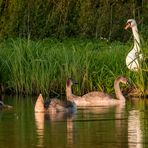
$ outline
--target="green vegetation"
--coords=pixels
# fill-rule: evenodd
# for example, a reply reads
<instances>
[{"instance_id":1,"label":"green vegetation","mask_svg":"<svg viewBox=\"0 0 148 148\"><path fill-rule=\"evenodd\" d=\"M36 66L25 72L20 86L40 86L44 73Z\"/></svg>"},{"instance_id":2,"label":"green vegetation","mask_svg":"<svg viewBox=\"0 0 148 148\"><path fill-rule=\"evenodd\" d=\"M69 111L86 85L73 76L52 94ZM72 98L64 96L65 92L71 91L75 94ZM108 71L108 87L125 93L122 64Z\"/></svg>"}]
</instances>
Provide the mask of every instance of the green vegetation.
<instances>
[{"instance_id":1,"label":"green vegetation","mask_svg":"<svg viewBox=\"0 0 148 148\"><path fill-rule=\"evenodd\" d=\"M10 0L12 1L1 0L0 3L0 85L2 91L27 94L37 94L40 92L48 94L53 91L63 93L65 88L65 82L68 77L72 77L78 80L79 84L78 86L74 88L77 94L82 94L88 91L95 90L103 90L109 92L113 92L113 80L119 75L126 75L131 81L133 86L138 89L143 93L148 88L147 79L147 75L148 69L147 65L148 57L148 42L147 38L148 34L148 17L147 13L148 9L148 3L144 0L76 0L37 0L33 1L19 0ZM146 41L142 47L145 56L140 73L135 73L128 70L125 64L125 58L132 45L123 43L131 36L131 32L124 32L124 25L129 18L135 18L138 25L139 31L142 35L144 40ZM105 40L99 40L105 37Z\"/></svg>"},{"instance_id":2,"label":"green vegetation","mask_svg":"<svg viewBox=\"0 0 148 148\"><path fill-rule=\"evenodd\" d=\"M104 37L110 40L118 40L123 41L127 40L128 35L124 32L123 27L128 18L135 18L140 25L143 30L148 33L147 29L148 25L148 14L147 16L148 9L148 5L147 0L28 0L30 1L22 0L10 0L12 1L4 0L0 0L0 39L12 37L30 37L31 39L35 39L49 37L62 38L66 36L74 37L90 37L97 38Z\"/></svg>"},{"instance_id":3,"label":"green vegetation","mask_svg":"<svg viewBox=\"0 0 148 148\"><path fill-rule=\"evenodd\" d=\"M124 44L120 42L115 42L111 43L105 40L74 39L67 39L59 40L50 38L38 41L33 41L29 39L11 39L4 41L0 43L0 63L1 87L8 91L16 93L31 94L39 94L40 92L44 93L49 94L54 91L60 93L60 94L65 93L65 82L68 77L71 77L75 79L79 82L78 86L74 87L74 92L77 94L83 94L86 92L93 90L99 90L109 92L113 92L113 82L115 78L119 75L123 75L129 78L132 84L143 92L148 88L147 82L147 78L148 66L146 62L148 59L148 44L143 46L143 50L145 57L142 67L141 71L139 73L128 70L125 64L125 58L131 47L131 44Z\"/></svg>"}]
</instances>

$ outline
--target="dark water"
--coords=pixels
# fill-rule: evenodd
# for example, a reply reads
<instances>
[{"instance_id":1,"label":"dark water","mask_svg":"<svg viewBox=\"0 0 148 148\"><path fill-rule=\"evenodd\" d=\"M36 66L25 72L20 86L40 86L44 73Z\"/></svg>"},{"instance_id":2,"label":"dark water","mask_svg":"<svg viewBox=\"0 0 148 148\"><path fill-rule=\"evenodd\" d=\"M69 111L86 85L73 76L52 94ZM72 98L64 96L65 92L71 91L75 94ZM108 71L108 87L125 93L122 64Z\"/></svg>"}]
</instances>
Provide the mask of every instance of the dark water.
<instances>
[{"instance_id":1,"label":"dark water","mask_svg":"<svg viewBox=\"0 0 148 148\"><path fill-rule=\"evenodd\" d=\"M0 111L0 147L5 148L34 148L38 147L63 148L120 148L127 148L125 147L134 148L139 148L148 147L148 105L147 100L143 100L133 99L128 100L125 106L110 107L90 107L80 108L75 114L71 115L62 114L62 113L55 115L45 115L42 113L34 113L35 98L26 98L8 97L4 97L4 102L14 106L14 109L10 110Z\"/></svg>"}]
</instances>

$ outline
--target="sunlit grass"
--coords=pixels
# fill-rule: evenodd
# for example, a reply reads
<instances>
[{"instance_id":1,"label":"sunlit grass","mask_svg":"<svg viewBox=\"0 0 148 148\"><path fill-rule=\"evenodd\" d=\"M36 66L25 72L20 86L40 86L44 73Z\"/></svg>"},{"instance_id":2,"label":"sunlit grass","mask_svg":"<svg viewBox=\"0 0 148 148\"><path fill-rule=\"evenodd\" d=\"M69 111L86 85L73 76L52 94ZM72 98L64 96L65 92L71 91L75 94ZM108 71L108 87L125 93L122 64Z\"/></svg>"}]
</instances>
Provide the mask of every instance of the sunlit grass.
<instances>
[{"instance_id":1,"label":"sunlit grass","mask_svg":"<svg viewBox=\"0 0 148 148\"><path fill-rule=\"evenodd\" d=\"M146 63L148 54L146 53L145 61L143 63L143 68L140 73L135 73L128 70L125 64L125 59L128 52L129 52L130 46L129 44L125 44L118 42L109 43L105 41L93 40L85 39L66 39L62 41L55 39L47 39L38 41L34 41L23 39L9 39L11 40L4 41L0 43L0 47L1 51L0 56L0 74L2 79L0 83L8 90L16 93L33 94L37 94L41 92L48 94L54 91L63 95L65 87L65 82L68 77L71 77L75 79L79 82L78 86L74 87L74 92L78 94L83 94L86 92L93 90L99 90L109 92L113 92L113 83L115 78L119 75L123 75L129 78L134 86L140 88L143 92L148 86L146 86L147 82L147 78L146 74L148 70L147 63ZM144 52L148 46L146 46Z\"/></svg>"}]
</instances>

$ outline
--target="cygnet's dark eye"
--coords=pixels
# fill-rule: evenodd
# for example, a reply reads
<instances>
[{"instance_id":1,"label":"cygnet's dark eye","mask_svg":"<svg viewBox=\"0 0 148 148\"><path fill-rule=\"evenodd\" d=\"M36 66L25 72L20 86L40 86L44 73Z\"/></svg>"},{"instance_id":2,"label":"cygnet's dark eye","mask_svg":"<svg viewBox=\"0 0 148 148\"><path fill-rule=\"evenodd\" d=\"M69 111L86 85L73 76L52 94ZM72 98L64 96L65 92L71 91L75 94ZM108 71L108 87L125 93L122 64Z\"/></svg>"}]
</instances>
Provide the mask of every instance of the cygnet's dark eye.
<instances>
[{"instance_id":1,"label":"cygnet's dark eye","mask_svg":"<svg viewBox=\"0 0 148 148\"><path fill-rule=\"evenodd\" d=\"M131 25L131 23L133 22L129 21L128 24Z\"/></svg>"}]
</instances>

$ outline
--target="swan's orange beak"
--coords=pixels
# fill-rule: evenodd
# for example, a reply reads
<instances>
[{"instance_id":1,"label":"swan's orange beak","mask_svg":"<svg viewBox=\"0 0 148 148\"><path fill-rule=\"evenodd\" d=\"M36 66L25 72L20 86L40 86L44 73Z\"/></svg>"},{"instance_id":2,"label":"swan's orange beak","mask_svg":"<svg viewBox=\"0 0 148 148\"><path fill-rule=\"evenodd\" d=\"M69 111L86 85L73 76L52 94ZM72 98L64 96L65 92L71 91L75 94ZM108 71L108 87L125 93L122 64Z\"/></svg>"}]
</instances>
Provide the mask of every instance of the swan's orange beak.
<instances>
[{"instance_id":1,"label":"swan's orange beak","mask_svg":"<svg viewBox=\"0 0 148 148\"><path fill-rule=\"evenodd\" d=\"M131 27L131 23L128 22L124 28L126 30Z\"/></svg>"}]
</instances>

